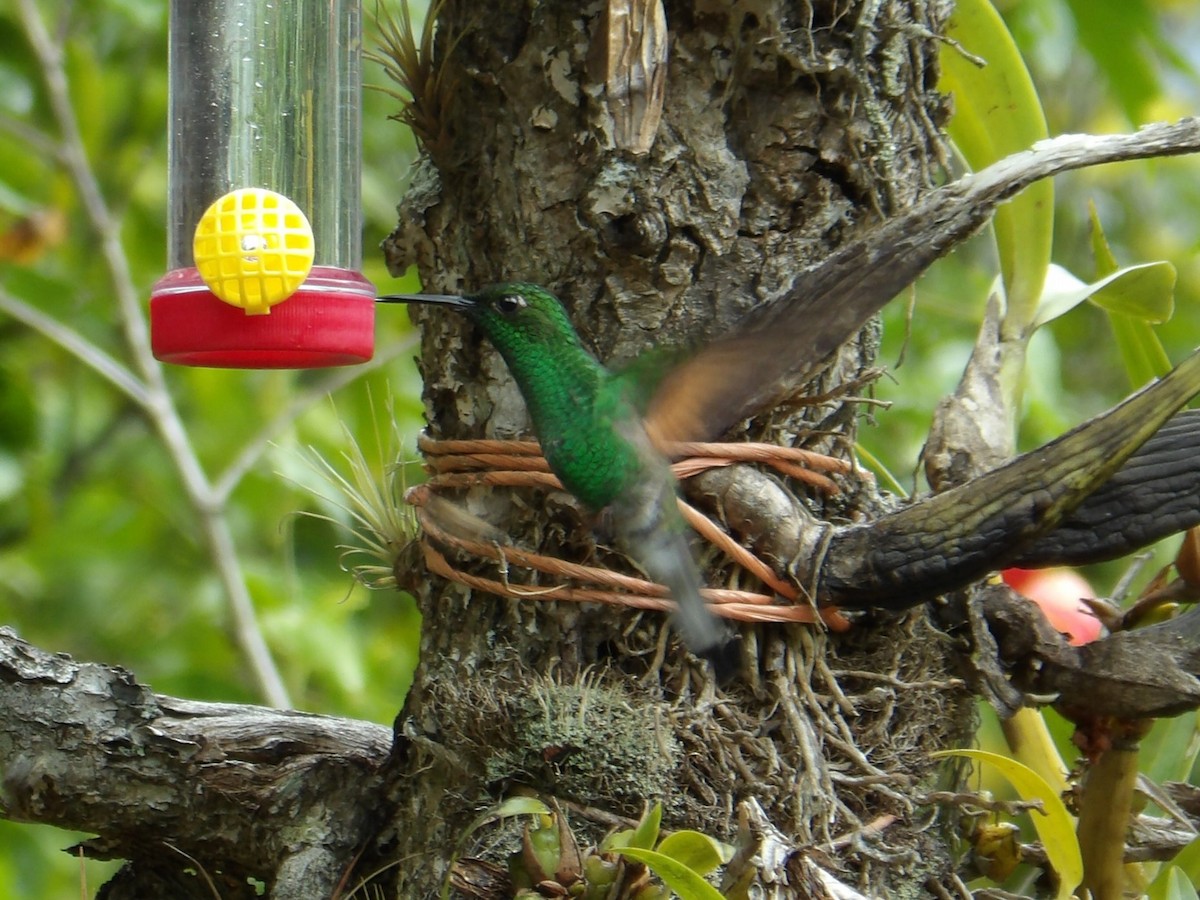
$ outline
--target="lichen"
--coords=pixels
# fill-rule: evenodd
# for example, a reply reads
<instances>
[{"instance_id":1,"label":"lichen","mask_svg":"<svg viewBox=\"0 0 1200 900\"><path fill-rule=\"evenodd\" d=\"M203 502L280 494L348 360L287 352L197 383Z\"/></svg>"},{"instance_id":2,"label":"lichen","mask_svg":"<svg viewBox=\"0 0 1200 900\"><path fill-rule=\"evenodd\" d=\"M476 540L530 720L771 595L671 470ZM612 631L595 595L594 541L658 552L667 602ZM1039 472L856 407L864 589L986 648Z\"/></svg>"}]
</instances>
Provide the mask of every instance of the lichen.
<instances>
[{"instance_id":1,"label":"lichen","mask_svg":"<svg viewBox=\"0 0 1200 900\"><path fill-rule=\"evenodd\" d=\"M641 701L635 702L617 682L606 682L592 673L562 684L551 677L536 676L517 689L502 676L496 681L486 672L464 685L439 685L444 712L454 716L453 722L442 721L443 737L448 747L473 770L485 772L485 782L493 786L524 785L553 796L577 800L630 815L639 814L647 800L669 800L680 753L679 745L666 725L664 708Z\"/></svg>"}]
</instances>

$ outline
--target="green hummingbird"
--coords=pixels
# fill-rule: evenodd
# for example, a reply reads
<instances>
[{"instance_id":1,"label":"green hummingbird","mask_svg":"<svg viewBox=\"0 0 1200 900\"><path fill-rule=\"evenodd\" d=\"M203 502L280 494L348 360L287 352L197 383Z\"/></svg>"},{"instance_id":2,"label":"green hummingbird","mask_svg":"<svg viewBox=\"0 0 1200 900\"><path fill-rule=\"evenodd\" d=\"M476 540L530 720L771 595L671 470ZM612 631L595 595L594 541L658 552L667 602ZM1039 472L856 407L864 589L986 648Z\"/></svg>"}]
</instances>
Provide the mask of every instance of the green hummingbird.
<instances>
[{"instance_id":1,"label":"green hummingbird","mask_svg":"<svg viewBox=\"0 0 1200 900\"><path fill-rule=\"evenodd\" d=\"M701 580L687 541L687 528L676 502L678 488L660 444L678 437L681 422L696 413L705 404L675 402L654 392L677 357L671 353L645 355L625 370L609 371L585 348L556 295L535 284L516 282L493 285L471 295L389 295L378 298L382 302L414 302L443 305L464 313L480 327L505 360L525 400L545 458L562 485L591 513L608 513L619 545L654 579L667 586L678 606L676 625L690 650L720 666L724 633L700 594ZM652 415L654 407L674 415Z\"/></svg>"}]
</instances>

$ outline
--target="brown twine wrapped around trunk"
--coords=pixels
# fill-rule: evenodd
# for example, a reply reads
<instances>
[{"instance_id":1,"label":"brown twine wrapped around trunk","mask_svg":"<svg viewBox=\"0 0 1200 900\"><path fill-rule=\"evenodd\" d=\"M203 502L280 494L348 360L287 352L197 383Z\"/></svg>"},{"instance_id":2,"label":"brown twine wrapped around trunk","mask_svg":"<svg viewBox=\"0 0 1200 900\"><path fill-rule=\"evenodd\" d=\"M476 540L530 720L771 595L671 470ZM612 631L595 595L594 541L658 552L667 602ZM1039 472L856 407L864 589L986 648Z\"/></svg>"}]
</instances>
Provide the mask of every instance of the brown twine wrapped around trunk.
<instances>
[{"instance_id":1,"label":"brown twine wrapped around trunk","mask_svg":"<svg viewBox=\"0 0 1200 900\"><path fill-rule=\"evenodd\" d=\"M435 574L468 587L504 597L529 600L604 603L638 609L672 611L675 607L665 586L641 578L516 548L500 540L463 536L472 526L457 530L447 524L446 504L438 502L443 491L479 486L532 487L562 491L561 483L551 472L536 441L473 440L437 441L422 434L417 442L431 474L428 481L407 491L404 500L415 508L422 531L422 548L427 569ZM779 577L768 564L729 535L717 522L680 498L679 505L684 518L697 533L775 593L771 594L740 590L705 588L701 593L715 614L734 620L749 622L820 622L834 630L845 630L850 624L835 607L819 608L793 584ZM667 447L675 477L685 479L713 467L742 462L759 462L824 492L834 494L840 490L829 474L847 474L853 469L848 462L801 449L750 443L676 443ZM497 562L500 568L500 579L472 575L455 567L433 543L468 555ZM543 573L563 582L554 586L522 585L509 579L510 566ZM492 527L479 521L477 530L484 533Z\"/></svg>"}]
</instances>

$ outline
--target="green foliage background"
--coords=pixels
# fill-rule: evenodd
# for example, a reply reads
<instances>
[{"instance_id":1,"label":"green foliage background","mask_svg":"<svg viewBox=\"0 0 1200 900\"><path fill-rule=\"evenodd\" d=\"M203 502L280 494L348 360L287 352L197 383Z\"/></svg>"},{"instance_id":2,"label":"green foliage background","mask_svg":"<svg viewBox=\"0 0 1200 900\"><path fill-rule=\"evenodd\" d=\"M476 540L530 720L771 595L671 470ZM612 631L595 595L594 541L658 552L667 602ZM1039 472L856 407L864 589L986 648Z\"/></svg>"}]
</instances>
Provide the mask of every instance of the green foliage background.
<instances>
[{"instance_id":1,"label":"green foliage background","mask_svg":"<svg viewBox=\"0 0 1200 900\"><path fill-rule=\"evenodd\" d=\"M229 607L173 456L143 412L73 355L14 319L0 313L0 620L39 646L129 668L160 692L204 699L262 701L233 635ZM213 479L247 448L260 450L223 507L261 627L296 707L388 723L400 705L415 663L417 616L411 600L393 592L368 593L342 570L337 547L347 536L335 523L297 514L306 510L346 522L334 493L310 464L312 451L338 464L352 434L380 471L394 464L387 438L394 417L409 460L420 421L419 382L404 344L411 336L406 314L396 307L379 313L379 347L394 359L325 396L329 372L257 372L170 368L165 374L194 453ZM22 0L0 7L0 236L29 215L48 210L64 217L66 233L30 260L0 259L0 291L64 322L118 360L129 360L112 294L112 278L77 192L56 153L60 138L40 64L25 37L22 15L39 10L64 57L74 110L94 176L121 223L121 240L135 283L146 295L165 263L166 4L147 0L63 4L45 0ZM1051 133L1117 130L1200 111L1200 93L1189 49L1200 45L1200 10L1184 0L1024 0L1002 4L1044 100ZM1176 316L1159 333L1173 359L1192 347L1199 329L1200 163L1186 159L1110 167L1060 178L1055 260L1088 279L1087 200L1093 199L1121 264L1167 258L1180 269ZM904 364L877 391L890 404L862 440L906 484L938 398L953 388L969 353L995 266L980 238L918 284L910 330L902 301L887 310L884 363L893 364L909 330ZM1104 314L1084 306L1042 331L1031 354L1020 443L1038 444L1114 402L1128 390ZM391 120L396 101L368 90L364 118L365 273L383 289L416 289L389 278L374 247L389 230L414 150L410 134ZM60 831L0 822L0 894L13 898L80 897L80 864L57 851L74 840ZM316 399L263 442L263 430L306 391ZM89 894L103 881L106 866L86 865ZM1100 589L1110 586L1118 570L1093 572ZM367 82L385 82L377 66L367 64ZM1194 730L1189 716L1177 738L1186 742Z\"/></svg>"}]
</instances>

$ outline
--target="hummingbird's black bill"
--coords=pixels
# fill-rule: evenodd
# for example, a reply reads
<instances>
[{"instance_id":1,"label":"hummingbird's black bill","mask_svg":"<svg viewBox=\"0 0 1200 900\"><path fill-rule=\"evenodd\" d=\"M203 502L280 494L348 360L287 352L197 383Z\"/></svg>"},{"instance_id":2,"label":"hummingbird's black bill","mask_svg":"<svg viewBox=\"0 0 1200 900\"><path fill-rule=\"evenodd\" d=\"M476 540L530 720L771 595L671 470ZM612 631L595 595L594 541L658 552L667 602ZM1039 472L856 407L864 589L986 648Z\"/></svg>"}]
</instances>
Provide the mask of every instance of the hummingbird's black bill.
<instances>
[{"instance_id":1,"label":"hummingbird's black bill","mask_svg":"<svg viewBox=\"0 0 1200 900\"><path fill-rule=\"evenodd\" d=\"M420 303L449 306L462 309L469 308L473 305L471 301L464 297L455 295L425 294L395 294L376 297L376 302L385 303Z\"/></svg>"}]
</instances>

